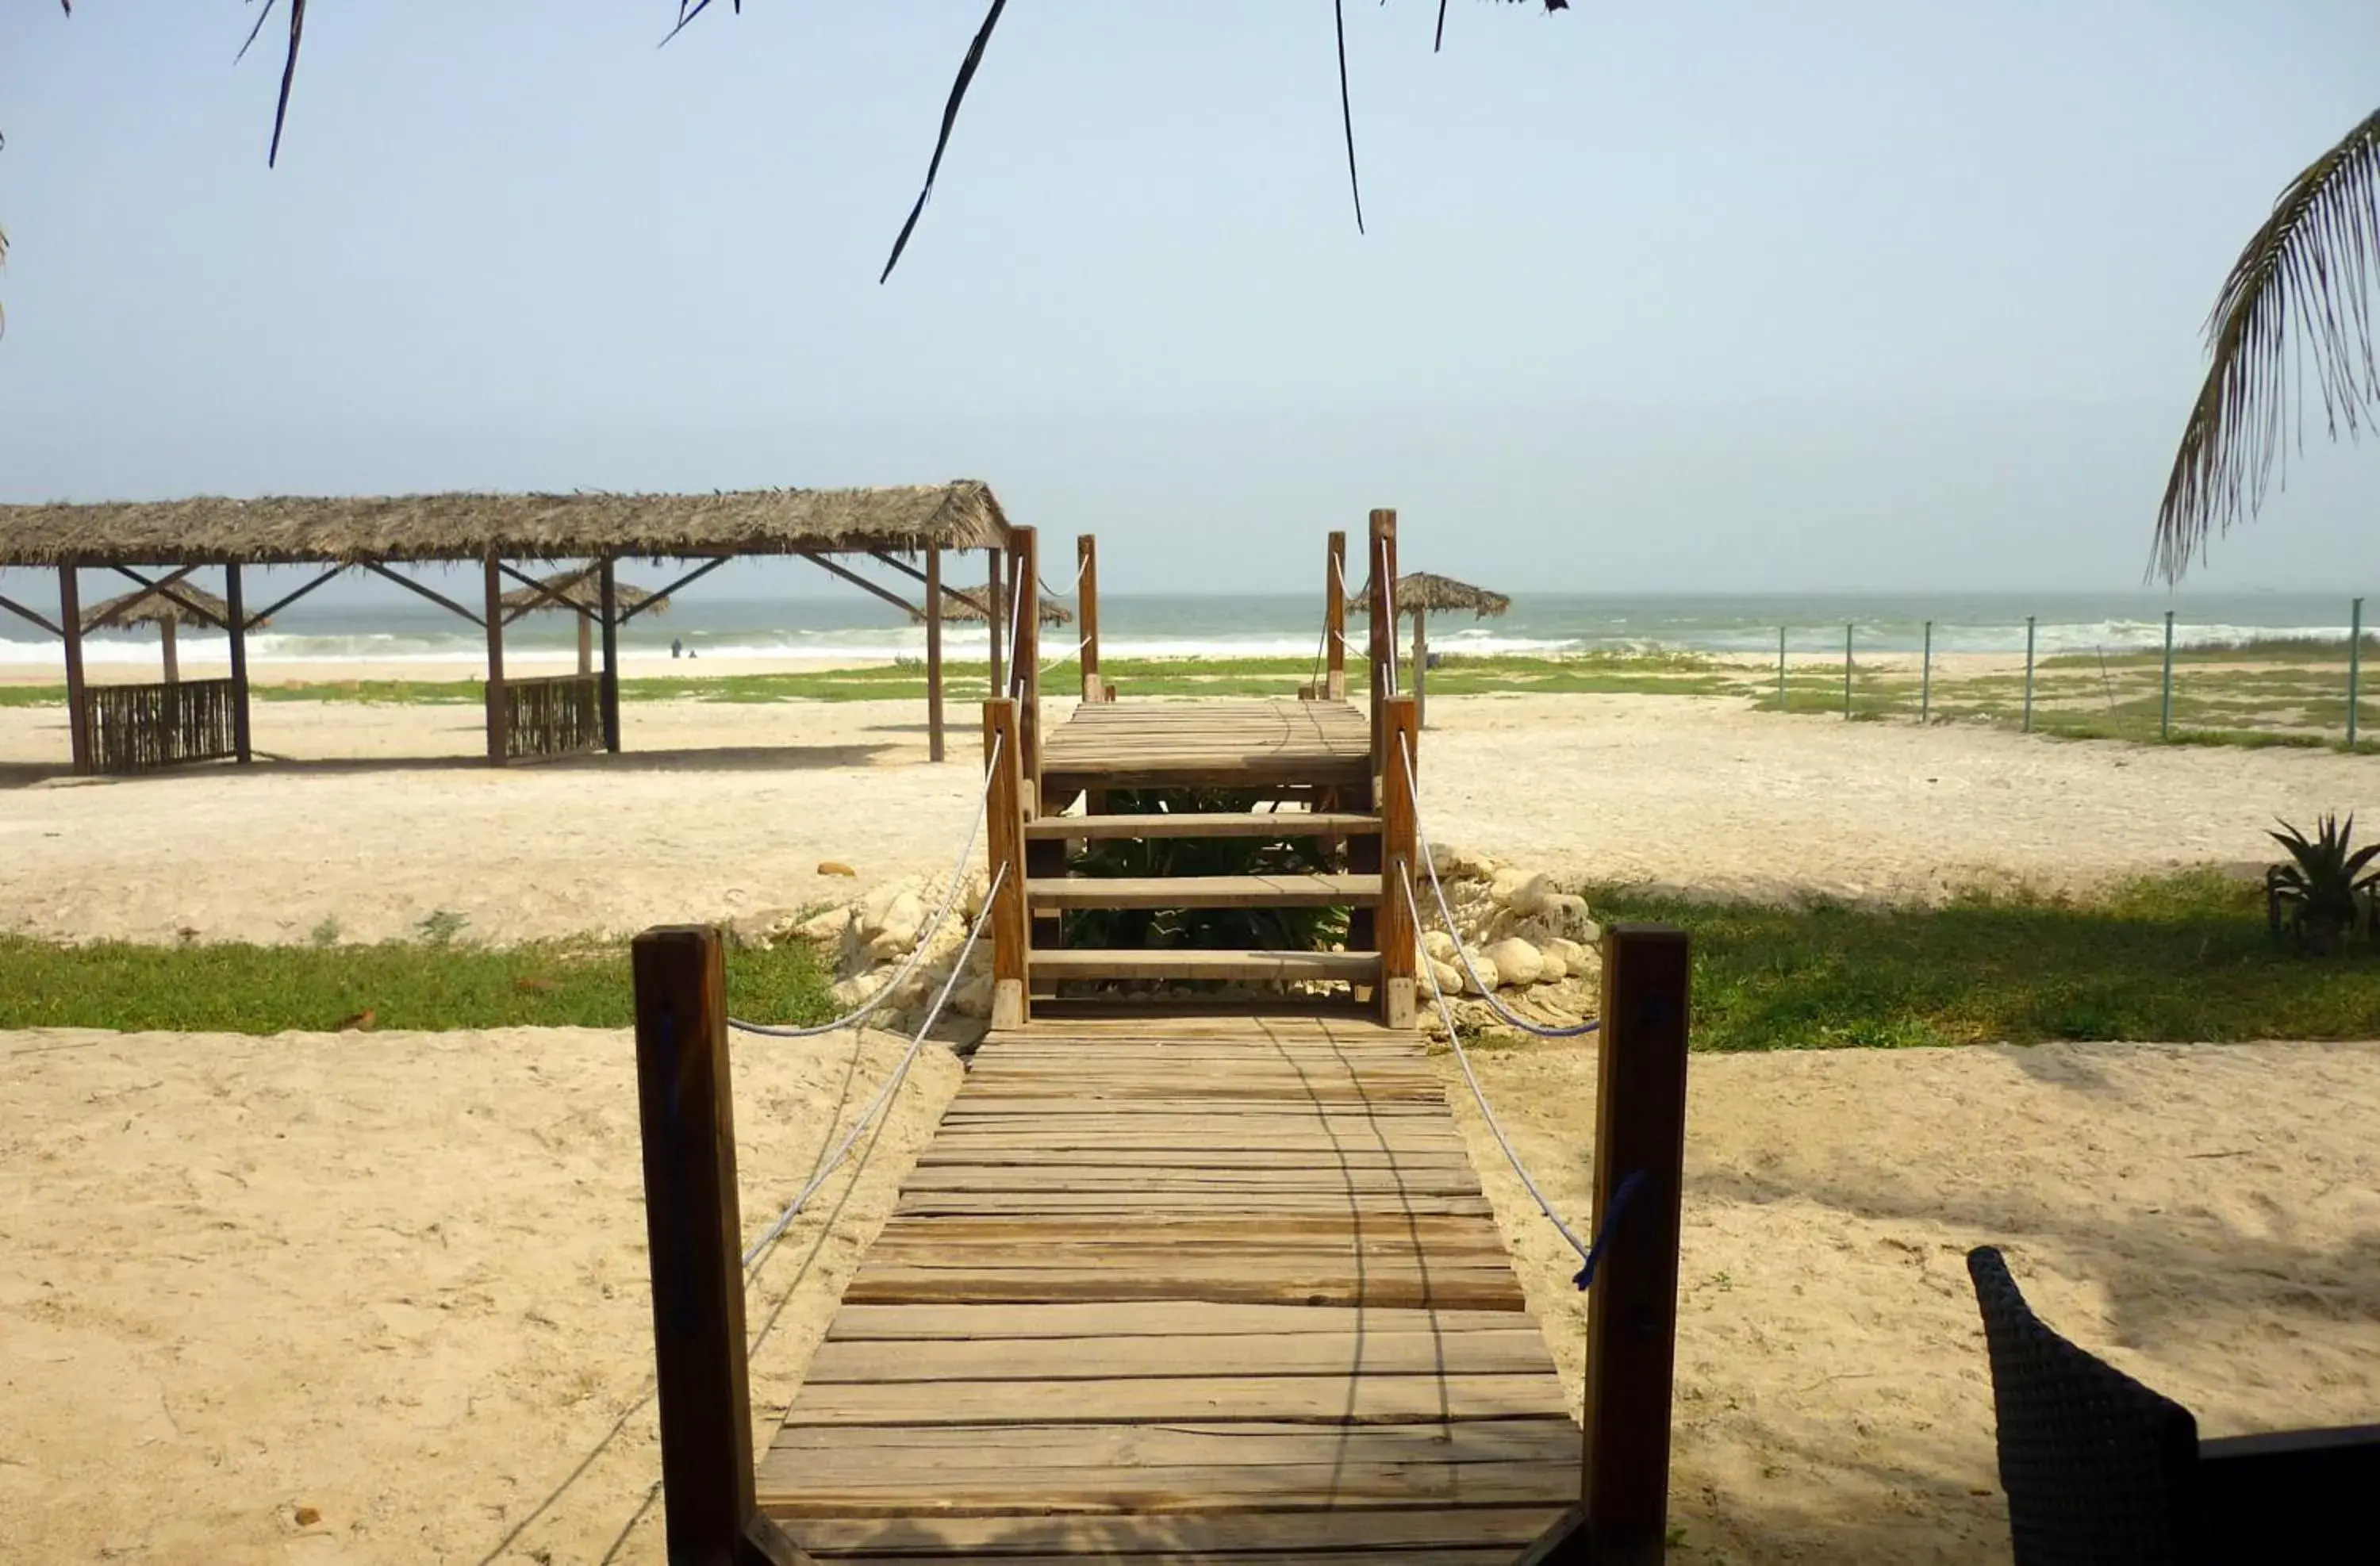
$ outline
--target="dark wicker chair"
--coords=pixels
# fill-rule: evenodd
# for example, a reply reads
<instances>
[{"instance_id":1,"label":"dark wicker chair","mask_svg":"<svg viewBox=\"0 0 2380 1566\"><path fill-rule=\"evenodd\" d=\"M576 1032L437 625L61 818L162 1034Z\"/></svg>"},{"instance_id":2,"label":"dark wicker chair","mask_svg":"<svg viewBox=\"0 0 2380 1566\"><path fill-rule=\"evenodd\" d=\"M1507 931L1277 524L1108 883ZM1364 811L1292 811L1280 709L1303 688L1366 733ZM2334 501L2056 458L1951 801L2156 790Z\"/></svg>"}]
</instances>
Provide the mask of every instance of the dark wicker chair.
<instances>
[{"instance_id":1,"label":"dark wicker chair","mask_svg":"<svg viewBox=\"0 0 2380 1566\"><path fill-rule=\"evenodd\" d=\"M2201 1441L2191 1412L2061 1338L2032 1313L1997 1249L1981 1246L1967 1256L1985 1329L1997 1412L1998 1466L2009 1506L2015 1566L2192 1566L2306 1560L2380 1560L2380 1523L2369 1499L2380 1483L2380 1426Z\"/></svg>"}]
</instances>

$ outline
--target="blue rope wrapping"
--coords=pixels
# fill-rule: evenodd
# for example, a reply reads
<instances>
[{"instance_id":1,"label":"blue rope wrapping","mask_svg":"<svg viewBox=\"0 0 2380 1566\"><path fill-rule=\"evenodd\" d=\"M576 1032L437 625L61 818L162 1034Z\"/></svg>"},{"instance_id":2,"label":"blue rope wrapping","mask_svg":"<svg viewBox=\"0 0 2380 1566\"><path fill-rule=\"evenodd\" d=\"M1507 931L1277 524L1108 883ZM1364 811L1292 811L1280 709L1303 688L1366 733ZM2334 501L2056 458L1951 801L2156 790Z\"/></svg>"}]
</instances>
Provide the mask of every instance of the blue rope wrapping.
<instances>
[{"instance_id":1,"label":"blue rope wrapping","mask_svg":"<svg viewBox=\"0 0 2380 1566\"><path fill-rule=\"evenodd\" d=\"M1644 1171L1633 1171L1625 1175L1614 1194L1610 1209L1597 1232L1580 1270L1572 1281L1582 1293L1592 1285L1602 1256L1633 1199L1646 1180Z\"/></svg>"}]
</instances>

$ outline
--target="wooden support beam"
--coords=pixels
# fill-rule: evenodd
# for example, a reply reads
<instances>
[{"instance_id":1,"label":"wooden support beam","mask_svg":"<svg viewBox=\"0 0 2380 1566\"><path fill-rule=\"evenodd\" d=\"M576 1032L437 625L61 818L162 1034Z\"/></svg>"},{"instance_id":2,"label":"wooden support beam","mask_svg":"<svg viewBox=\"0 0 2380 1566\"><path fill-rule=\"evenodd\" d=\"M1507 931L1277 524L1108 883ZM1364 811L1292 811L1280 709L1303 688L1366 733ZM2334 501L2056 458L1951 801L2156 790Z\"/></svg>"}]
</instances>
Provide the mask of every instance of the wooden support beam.
<instances>
[{"instance_id":1,"label":"wooden support beam","mask_svg":"<svg viewBox=\"0 0 2380 1566\"><path fill-rule=\"evenodd\" d=\"M91 746L82 646L83 627L77 567L70 564L59 566L60 617L68 708L71 763L75 773L88 773L92 769Z\"/></svg>"},{"instance_id":2,"label":"wooden support beam","mask_svg":"<svg viewBox=\"0 0 2380 1566\"><path fill-rule=\"evenodd\" d=\"M252 763L250 690L247 662L246 635L249 625L244 605L242 566L234 562L224 566L224 598L226 607L230 675L234 687L234 742L236 761L242 765Z\"/></svg>"},{"instance_id":3,"label":"wooden support beam","mask_svg":"<svg viewBox=\"0 0 2380 1566\"><path fill-rule=\"evenodd\" d=\"M733 556L720 556L708 559L703 564L687 573L617 615L617 623L624 625L638 615L664 602L710 573L729 563Z\"/></svg>"},{"instance_id":4,"label":"wooden support beam","mask_svg":"<svg viewBox=\"0 0 2380 1566\"><path fill-rule=\"evenodd\" d=\"M1690 950L1685 933L1664 926L1607 926L1603 938L1602 1020L1594 1180L1594 1220L1600 1235L1625 1181L1640 1178L1625 1214L1611 1231L1588 1300L1582 1499L1521 1560L1570 1566L1658 1566L1664 1558L1676 1327L1688 1043Z\"/></svg>"},{"instance_id":5,"label":"wooden support beam","mask_svg":"<svg viewBox=\"0 0 2380 1566\"><path fill-rule=\"evenodd\" d=\"M488 672L485 689L487 757L491 765L503 766L508 759L509 721L504 665L503 576L499 560L492 552L484 559L485 628L487 632Z\"/></svg>"},{"instance_id":6,"label":"wooden support beam","mask_svg":"<svg viewBox=\"0 0 2380 1566\"><path fill-rule=\"evenodd\" d=\"M922 586L928 582L926 574L898 556L882 550L870 550L869 557L912 578ZM980 600L972 593L945 586L941 589L941 595L950 601L973 610L978 614L990 615L988 600ZM929 546L930 551L940 546Z\"/></svg>"},{"instance_id":7,"label":"wooden support beam","mask_svg":"<svg viewBox=\"0 0 2380 1566\"><path fill-rule=\"evenodd\" d=\"M1383 771L1380 846L1384 889L1377 912L1376 929L1381 977L1378 999L1383 1026L1410 1029L1415 1023L1418 934L1405 888L1417 888L1419 875L1417 813L1413 785L1417 776L1418 704L1411 695L1388 698L1382 705L1387 760Z\"/></svg>"},{"instance_id":8,"label":"wooden support beam","mask_svg":"<svg viewBox=\"0 0 2380 1566\"><path fill-rule=\"evenodd\" d=\"M0 609L12 613L54 636L62 636L62 631L56 624L25 605L4 595L0 595Z\"/></svg>"},{"instance_id":9,"label":"wooden support beam","mask_svg":"<svg viewBox=\"0 0 2380 1566\"><path fill-rule=\"evenodd\" d=\"M859 588L905 613L913 615L920 614L922 611L897 594L838 564L824 553L814 552L801 552L801 557L839 577Z\"/></svg>"},{"instance_id":10,"label":"wooden support beam","mask_svg":"<svg viewBox=\"0 0 2380 1566\"><path fill-rule=\"evenodd\" d=\"M1078 616L1082 630L1080 656L1081 698L1088 703L1103 700L1099 667L1099 630L1098 588L1097 547L1095 534L1081 534L1077 540L1078 569Z\"/></svg>"},{"instance_id":11,"label":"wooden support beam","mask_svg":"<svg viewBox=\"0 0 2380 1566\"><path fill-rule=\"evenodd\" d=\"M985 702L983 718L985 752L989 774L987 820L989 870L999 885L991 899L994 993L991 1024L996 1029L1021 1026L1029 1017L1030 928L1026 882L1023 788L1019 702L1004 698Z\"/></svg>"},{"instance_id":12,"label":"wooden support beam","mask_svg":"<svg viewBox=\"0 0 2380 1566\"><path fill-rule=\"evenodd\" d=\"M599 698L605 751L617 755L622 749L619 685L618 612L616 561L608 553L600 561L598 579L599 613L601 647L601 674Z\"/></svg>"},{"instance_id":13,"label":"wooden support beam","mask_svg":"<svg viewBox=\"0 0 2380 1566\"><path fill-rule=\"evenodd\" d=\"M1006 552L1003 548L988 549L988 596L990 601L988 622L990 637L990 694L992 698L1002 698L1010 694L1005 678L1004 662L1008 601L1003 579Z\"/></svg>"},{"instance_id":14,"label":"wooden support beam","mask_svg":"<svg viewBox=\"0 0 2380 1566\"><path fill-rule=\"evenodd\" d=\"M299 588L288 593L246 620L245 628L253 629L266 623L287 607L341 575L342 567L334 566L327 569ZM409 580L383 572L393 579L455 611L475 625L480 623L478 616Z\"/></svg>"},{"instance_id":15,"label":"wooden support beam","mask_svg":"<svg viewBox=\"0 0 2380 1566\"><path fill-rule=\"evenodd\" d=\"M942 631L944 604L941 585L941 552L939 544L929 544L926 552L927 564L924 578L926 604L926 667L929 761L937 763L944 762L946 750Z\"/></svg>"},{"instance_id":16,"label":"wooden support beam","mask_svg":"<svg viewBox=\"0 0 2380 1566\"><path fill-rule=\"evenodd\" d=\"M185 594L174 589L199 568L194 564L181 566L162 578L152 579L123 564L114 564L109 568L148 591L155 593L210 625L216 623L212 613ZM120 625L120 619L114 614L93 623L89 628L95 629L104 625Z\"/></svg>"},{"instance_id":17,"label":"wooden support beam","mask_svg":"<svg viewBox=\"0 0 2380 1566\"><path fill-rule=\"evenodd\" d=\"M1012 597L1014 604L1014 678L1018 689L1020 752L1026 791L1025 803L1028 817L1040 813L1039 575L1037 529L1029 528L1011 528Z\"/></svg>"},{"instance_id":18,"label":"wooden support beam","mask_svg":"<svg viewBox=\"0 0 2380 1566\"><path fill-rule=\"evenodd\" d=\"M1326 674L1323 693L1328 698L1344 700L1346 694L1346 586L1344 578L1347 538L1343 529L1329 533L1326 591Z\"/></svg>"},{"instance_id":19,"label":"wooden support beam","mask_svg":"<svg viewBox=\"0 0 2380 1566\"><path fill-rule=\"evenodd\" d=\"M1367 537L1368 657L1373 759L1377 771L1381 762L1383 728L1381 701L1393 691L1396 657L1393 593L1396 566L1395 533L1397 514L1391 509L1375 509L1369 514Z\"/></svg>"},{"instance_id":20,"label":"wooden support beam","mask_svg":"<svg viewBox=\"0 0 2380 1566\"><path fill-rule=\"evenodd\" d=\"M362 562L362 568L398 585L449 611L474 625L483 626L501 622L501 594L490 601L494 605L486 618L432 589L395 572L381 562ZM334 569L299 591L310 591L336 574ZM294 594L273 605L267 614L277 612L299 595Z\"/></svg>"},{"instance_id":21,"label":"wooden support beam","mask_svg":"<svg viewBox=\"0 0 2380 1566\"><path fill-rule=\"evenodd\" d=\"M638 1085L655 1344L667 1560L712 1566L786 1566L804 1559L758 1511L754 1478L739 1208L724 989L724 941L714 926L648 929L632 942Z\"/></svg>"}]
</instances>

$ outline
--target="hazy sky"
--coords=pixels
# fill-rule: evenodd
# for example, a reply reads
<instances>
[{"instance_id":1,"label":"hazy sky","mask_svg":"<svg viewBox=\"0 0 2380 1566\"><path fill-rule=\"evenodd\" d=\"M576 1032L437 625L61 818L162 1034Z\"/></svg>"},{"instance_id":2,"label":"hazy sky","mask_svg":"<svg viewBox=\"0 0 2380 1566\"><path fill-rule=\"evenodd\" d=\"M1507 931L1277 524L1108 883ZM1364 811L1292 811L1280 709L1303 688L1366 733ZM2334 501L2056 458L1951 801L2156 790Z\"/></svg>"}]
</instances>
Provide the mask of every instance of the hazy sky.
<instances>
[{"instance_id":1,"label":"hazy sky","mask_svg":"<svg viewBox=\"0 0 2380 1566\"><path fill-rule=\"evenodd\" d=\"M20 0L0 11L0 216L13 241L0 351L0 499L506 488L697 489L982 479L1055 541L1096 528L1107 582L1126 590L1297 585L1325 529L1398 505L1407 563L1512 589L2126 588L2138 584L2172 445L2203 370L2199 326L2228 266L2287 179L2380 100L2380 10L2366 0L1718 0L1665 6L1583 0L1569 13L1455 0L1436 57L1428 0L1351 1L1347 33L1369 237L1351 221L1328 6L1322 0L1018 0L995 38L915 242L889 286L875 278L915 188L980 3L721 5L662 51L668 0L322 0L313 9L280 169L263 165L280 54L271 35L235 70L250 8L228 0L91 0L72 17ZM2379 589L2380 450L2332 452L2317 429L2287 493L2216 551L2195 586Z\"/></svg>"}]
</instances>

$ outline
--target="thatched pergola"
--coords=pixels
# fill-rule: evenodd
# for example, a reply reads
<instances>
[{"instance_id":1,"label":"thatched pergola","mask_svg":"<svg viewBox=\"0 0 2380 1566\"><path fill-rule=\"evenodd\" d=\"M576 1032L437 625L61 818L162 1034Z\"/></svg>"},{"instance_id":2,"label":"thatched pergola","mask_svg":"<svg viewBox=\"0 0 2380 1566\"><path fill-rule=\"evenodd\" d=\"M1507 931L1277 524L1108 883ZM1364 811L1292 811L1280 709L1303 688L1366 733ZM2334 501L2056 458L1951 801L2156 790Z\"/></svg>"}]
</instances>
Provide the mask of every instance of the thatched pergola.
<instances>
[{"instance_id":1,"label":"thatched pergola","mask_svg":"<svg viewBox=\"0 0 2380 1566\"><path fill-rule=\"evenodd\" d=\"M1427 625L1429 614L1468 610L1475 618L1500 617L1509 611L1511 601L1506 595L1444 577L1427 573L1411 573L1395 577L1390 606L1398 617L1411 616L1414 623L1412 677L1418 722L1426 712ZM1367 584L1364 600L1369 608L1376 587Z\"/></svg>"},{"instance_id":2,"label":"thatched pergola","mask_svg":"<svg viewBox=\"0 0 2380 1566\"><path fill-rule=\"evenodd\" d=\"M942 618L946 624L983 625L991 618L990 610L996 589L991 584L964 589L943 588ZM1075 613L1062 601L1045 593L1038 596L1038 619L1043 625L1063 625L1075 623ZM922 607L910 610L912 624L924 624L928 616Z\"/></svg>"},{"instance_id":3,"label":"thatched pergola","mask_svg":"<svg viewBox=\"0 0 2380 1566\"><path fill-rule=\"evenodd\" d=\"M164 680L169 684L179 682L176 627L186 625L212 629L228 629L231 610L223 599L185 583L167 589L144 588L101 602L86 614L84 631L155 625L160 630Z\"/></svg>"},{"instance_id":4,"label":"thatched pergola","mask_svg":"<svg viewBox=\"0 0 2380 1566\"><path fill-rule=\"evenodd\" d=\"M441 493L387 497L288 496L0 505L0 566L55 569L61 610L56 620L1 595L0 605L64 642L74 765L80 772L251 753L245 633L345 571L375 574L483 628L488 637L487 751L490 761L620 747L617 630L734 558L796 556L907 613L911 601L836 558L862 554L926 588L929 749L938 761L945 751L940 642L941 556L950 550L986 550L995 589L1015 540L993 492L978 480L933 485L835 490L779 489L694 494ZM194 571L220 568L232 667L229 680L180 685L176 701L162 700L163 687L109 686L96 698L83 675L79 572L111 570L147 592L188 600ZM506 680L503 625L532 609L521 598L591 613L603 649L600 674ZM484 589L475 609L395 568L425 563L478 564ZM241 573L254 565L317 567L314 576L257 613L246 610ZM614 571L621 558L682 562L691 568L644 599L623 599ZM592 610L516 564L580 560ZM998 684L1001 607L998 590L989 593ZM203 735L188 715L204 711Z\"/></svg>"},{"instance_id":5,"label":"thatched pergola","mask_svg":"<svg viewBox=\"0 0 2380 1566\"><path fill-rule=\"evenodd\" d=\"M594 631L602 611L599 566L591 564L541 577L535 586L517 588L502 596L507 622L529 613L568 611L577 614L578 672L582 676L591 674ZM619 608L631 613L662 614L667 611L668 600L643 588L615 579L613 586Z\"/></svg>"}]
</instances>

